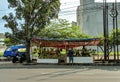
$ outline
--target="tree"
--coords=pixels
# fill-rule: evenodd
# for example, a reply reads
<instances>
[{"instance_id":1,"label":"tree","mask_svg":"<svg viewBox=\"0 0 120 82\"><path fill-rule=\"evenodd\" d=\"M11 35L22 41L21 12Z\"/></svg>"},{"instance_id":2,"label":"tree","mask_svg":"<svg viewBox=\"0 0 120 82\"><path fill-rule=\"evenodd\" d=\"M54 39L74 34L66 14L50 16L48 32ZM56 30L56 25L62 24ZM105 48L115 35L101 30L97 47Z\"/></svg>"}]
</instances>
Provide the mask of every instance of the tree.
<instances>
[{"instance_id":1,"label":"tree","mask_svg":"<svg viewBox=\"0 0 120 82\"><path fill-rule=\"evenodd\" d=\"M7 7L12 8L15 10L15 13L13 12L8 15L3 16L3 19L8 23L4 25L6 26L4 27L10 28L12 32L13 33L10 33L11 36L16 38L17 40L22 41L24 40L27 47L26 50L27 48L27 60L29 63L30 59L30 41L34 35L35 36L39 34L37 33L40 32L43 27L44 29L45 25L49 23L51 19L56 18L58 17L58 13L60 9L60 1L58 0L8 0L9 6ZM11 37L10 39L12 39Z\"/></svg>"},{"instance_id":2,"label":"tree","mask_svg":"<svg viewBox=\"0 0 120 82\"><path fill-rule=\"evenodd\" d=\"M67 20L63 19L56 19L52 21L50 22L52 23L48 24L44 29L43 28L39 34L40 37L43 38L84 38L89 37L84 33L83 33L81 29L80 28L80 27L74 25L73 27Z\"/></svg>"},{"instance_id":3,"label":"tree","mask_svg":"<svg viewBox=\"0 0 120 82\"><path fill-rule=\"evenodd\" d=\"M7 32L5 33L6 39L5 37L4 41L7 47L8 46L14 45L21 42L20 41L18 38L16 38L11 34Z\"/></svg>"}]
</instances>

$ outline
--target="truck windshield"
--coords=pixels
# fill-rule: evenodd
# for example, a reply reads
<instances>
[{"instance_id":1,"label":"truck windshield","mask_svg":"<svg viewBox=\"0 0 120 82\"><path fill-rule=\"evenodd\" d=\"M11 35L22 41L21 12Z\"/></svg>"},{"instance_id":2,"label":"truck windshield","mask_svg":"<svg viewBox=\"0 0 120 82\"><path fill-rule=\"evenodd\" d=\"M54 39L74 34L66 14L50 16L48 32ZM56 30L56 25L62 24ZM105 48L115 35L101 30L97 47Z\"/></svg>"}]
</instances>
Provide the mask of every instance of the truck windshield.
<instances>
[{"instance_id":1,"label":"truck windshield","mask_svg":"<svg viewBox=\"0 0 120 82\"><path fill-rule=\"evenodd\" d=\"M11 48L7 48L6 51L11 51Z\"/></svg>"},{"instance_id":2,"label":"truck windshield","mask_svg":"<svg viewBox=\"0 0 120 82\"><path fill-rule=\"evenodd\" d=\"M21 52L26 52L26 48L19 48L18 51Z\"/></svg>"}]
</instances>

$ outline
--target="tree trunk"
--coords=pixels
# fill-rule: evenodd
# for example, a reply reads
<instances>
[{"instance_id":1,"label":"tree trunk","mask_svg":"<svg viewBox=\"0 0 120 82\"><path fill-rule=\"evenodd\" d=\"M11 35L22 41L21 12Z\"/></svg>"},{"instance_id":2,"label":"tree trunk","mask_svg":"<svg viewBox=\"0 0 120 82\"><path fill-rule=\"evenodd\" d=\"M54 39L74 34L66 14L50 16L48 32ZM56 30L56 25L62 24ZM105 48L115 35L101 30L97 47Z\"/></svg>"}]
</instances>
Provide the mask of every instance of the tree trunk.
<instances>
[{"instance_id":1,"label":"tree trunk","mask_svg":"<svg viewBox=\"0 0 120 82\"><path fill-rule=\"evenodd\" d=\"M27 63L30 63L31 62L30 55L30 40L28 38L26 41L26 57Z\"/></svg>"}]
</instances>

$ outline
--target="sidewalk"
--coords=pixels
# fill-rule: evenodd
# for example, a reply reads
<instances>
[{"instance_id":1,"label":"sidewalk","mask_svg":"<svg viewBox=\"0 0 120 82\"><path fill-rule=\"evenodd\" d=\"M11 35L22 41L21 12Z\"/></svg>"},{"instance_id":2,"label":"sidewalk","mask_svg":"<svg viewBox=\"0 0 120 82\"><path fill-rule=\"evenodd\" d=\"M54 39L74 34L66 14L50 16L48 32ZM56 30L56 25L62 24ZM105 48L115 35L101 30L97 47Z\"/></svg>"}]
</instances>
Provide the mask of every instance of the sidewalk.
<instances>
[{"instance_id":1,"label":"sidewalk","mask_svg":"<svg viewBox=\"0 0 120 82\"><path fill-rule=\"evenodd\" d=\"M9 65L13 64L12 61L0 61L0 66L3 65Z\"/></svg>"}]
</instances>

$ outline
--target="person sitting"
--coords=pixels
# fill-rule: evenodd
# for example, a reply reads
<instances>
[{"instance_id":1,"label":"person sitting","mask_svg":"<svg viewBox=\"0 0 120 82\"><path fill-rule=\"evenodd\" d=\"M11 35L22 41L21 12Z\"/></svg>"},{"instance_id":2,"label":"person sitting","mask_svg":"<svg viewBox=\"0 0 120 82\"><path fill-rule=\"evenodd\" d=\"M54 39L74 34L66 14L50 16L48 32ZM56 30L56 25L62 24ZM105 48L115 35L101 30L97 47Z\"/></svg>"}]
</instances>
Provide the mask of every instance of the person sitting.
<instances>
[{"instance_id":1,"label":"person sitting","mask_svg":"<svg viewBox=\"0 0 120 82\"><path fill-rule=\"evenodd\" d=\"M87 49L85 47L84 45L81 52L82 56L86 56L87 54Z\"/></svg>"},{"instance_id":2,"label":"person sitting","mask_svg":"<svg viewBox=\"0 0 120 82\"><path fill-rule=\"evenodd\" d=\"M23 53L20 59L20 63L24 63L22 62L26 60L26 55L24 54Z\"/></svg>"},{"instance_id":3,"label":"person sitting","mask_svg":"<svg viewBox=\"0 0 120 82\"><path fill-rule=\"evenodd\" d=\"M14 52L13 53L12 62L15 63L20 59L18 59L19 55L18 50L16 49L12 51Z\"/></svg>"}]
</instances>

